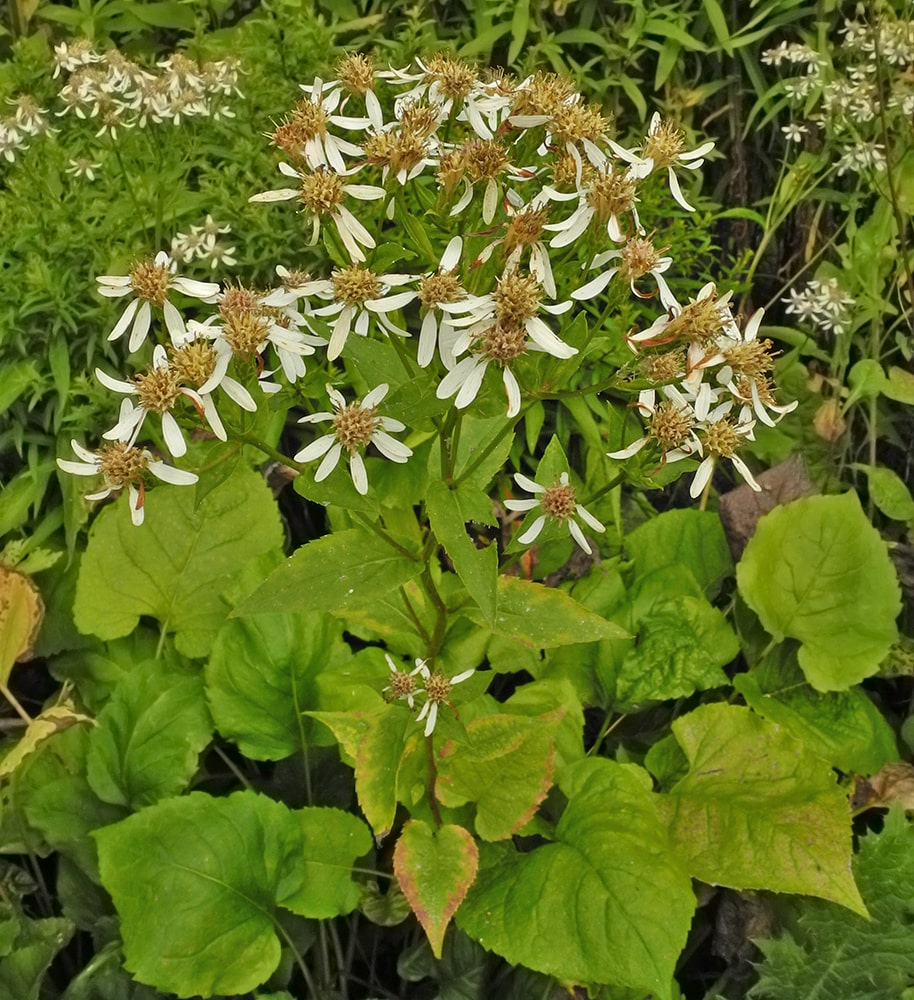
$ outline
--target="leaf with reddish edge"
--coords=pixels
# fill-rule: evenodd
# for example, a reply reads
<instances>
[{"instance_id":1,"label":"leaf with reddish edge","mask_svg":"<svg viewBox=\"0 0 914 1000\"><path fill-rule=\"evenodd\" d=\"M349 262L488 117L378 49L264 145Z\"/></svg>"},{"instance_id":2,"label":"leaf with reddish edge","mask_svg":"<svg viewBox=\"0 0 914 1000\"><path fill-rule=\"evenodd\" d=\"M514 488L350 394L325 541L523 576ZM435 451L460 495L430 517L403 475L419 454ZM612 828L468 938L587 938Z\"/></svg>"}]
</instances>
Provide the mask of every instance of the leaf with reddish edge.
<instances>
[{"instance_id":1,"label":"leaf with reddish edge","mask_svg":"<svg viewBox=\"0 0 914 1000\"><path fill-rule=\"evenodd\" d=\"M457 807L471 801L476 804L475 832L484 840L493 841L507 839L523 827L533 816L553 784L555 736L565 714L562 709L535 718L504 714L477 719L466 725L467 742L446 741L439 752L436 796L447 807Z\"/></svg>"},{"instance_id":2,"label":"leaf with reddish edge","mask_svg":"<svg viewBox=\"0 0 914 1000\"><path fill-rule=\"evenodd\" d=\"M446 825L434 830L423 821L409 821L404 828L394 851L393 868L402 891L426 933L435 958L440 959L446 928L475 880L478 864L478 849L471 833L458 825Z\"/></svg>"},{"instance_id":3,"label":"leaf with reddish edge","mask_svg":"<svg viewBox=\"0 0 914 1000\"><path fill-rule=\"evenodd\" d=\"M356 791L359 804L376 837L380 839L389 833L396 811L401 773L404 763L415 751L420 743L421 731L416 725L414 715L403 705L389 704L372 711L334 712L309 712L304 714L321 722L331 730L352 762L355 769Z\"/></svg>"}]
</instances>

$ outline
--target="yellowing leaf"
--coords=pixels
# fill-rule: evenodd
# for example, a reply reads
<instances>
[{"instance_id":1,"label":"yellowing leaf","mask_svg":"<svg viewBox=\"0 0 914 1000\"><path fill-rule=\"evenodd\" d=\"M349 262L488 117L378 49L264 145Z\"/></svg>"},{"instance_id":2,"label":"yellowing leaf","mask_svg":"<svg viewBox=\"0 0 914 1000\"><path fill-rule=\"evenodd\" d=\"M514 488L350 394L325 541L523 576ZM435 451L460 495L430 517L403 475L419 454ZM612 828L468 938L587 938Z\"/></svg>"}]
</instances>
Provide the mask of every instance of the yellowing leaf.
<instances>
[{"instance_id":1,"label":"yellowing leaf","mask_svg":"<svg viewBox=\"0 0 914 1000\"><path fill-rule=\"evenodd\" d=\"M0 760L0 779L12 774L25 758L35 751L43 742L52 736L82 722L94 722L90 717L76 712L71 705L66 703L50 708L34 719L27 727L24 734L17 744Z\"/></svg>"},{"instance_id":2,"label":"yellowing leaf","mask_svg":"<svg viewBox=\"0 0 914 1000\"><path fill-rule=\"evenodd\" d=\"M435 957L440 959L446 928L475 878L478 866L478 848L469 831L457 825L445 825L434 831L423 821L411 821L406 824L394 852L394 871L400 886L427 935Z\"/></svg>"},{"instance_id":3,"label":"yellowing leaf","mask_svg":"<svg viewBox=\"0 0 914 1000\"><path fill-rule=\"evenodd\" d=\"M28 577L8 567L0 565L0 684L6 685L13 665L19 660L26 658L31 654L31 648L43 618L44 608L40 593Z\"/></svg>"}]
</instances>

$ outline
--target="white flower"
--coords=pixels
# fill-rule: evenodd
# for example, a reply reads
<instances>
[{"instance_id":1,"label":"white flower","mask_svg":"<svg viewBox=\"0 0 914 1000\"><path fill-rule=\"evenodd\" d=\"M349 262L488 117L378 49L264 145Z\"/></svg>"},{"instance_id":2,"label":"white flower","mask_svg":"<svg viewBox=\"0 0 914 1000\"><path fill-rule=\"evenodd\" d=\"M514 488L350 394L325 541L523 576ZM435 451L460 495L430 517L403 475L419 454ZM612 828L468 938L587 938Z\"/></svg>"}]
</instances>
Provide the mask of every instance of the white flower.
<instances>
[{"instance_id":1,"label":"white flower","mask_svg":"<svg viewBox=\"0 0 914 1000\"><path fill-rule=\"evenodd\" d=\"M632 292L639 298L651 298L654 293L645 293L639 290L636 283L644 276L651 275L656 283L661 303L666 310L678 305L676 300L663 275L671 266L673 257L661 256L661 252L656 250L650 240L637 237L627 241L621 249L607 251L596 255L591 264L591 268L600 268L610 261L617 260L619 265L611 267L569 294L571 298L578 301L590 299L603 292L617 272L624 279L628 280Z\"/></svg>"},{"instance_id":2,"label":"white flower","mask_svg":"<svg viewBox=\"0 0 914 1000\"><path fill-rule=\"evenodd\" d=\"M390 683L382 689L382 693L387 692L389 701L400 700L406 700L410 709L414 709L416 694L421 692L422 688L418 686L414 678L420 674L425 681L430 675L425 660L416 658L415 663L415 668L408 672L400 669L394 662L390 655L385 652L384 656L391 674Z\"/></svg>"},{"instance_id":3,"label":"white flower","mask_svg":"<svg viewBox=\"0 0 914 1000\"><path fill-rule=\"evenodd\" d=\"M71 446L81 462L57 459L58 466L64 471L74 475L87 476L101 475L104 480L104 488L85 497L91 501L104 499L126 487L128 491L132 523L137 526L143 523L145 491L143 475L147 470L162 481L176 485L191 485L197 482L197 475L173 467L154 459L148 450L140 449L121 441L103 447L97 452L90 451L72 439Z\"/></svg>"},{"instance_id":4,"label":"white flower","mask_svg":"<svg viewBox=\"0 0 914 1000\"><path fill-rule=\"evenodd\" d=\"M298 178L301 182L300 187L279 189L263 192L250 197L249 202L269 202L284 201L299 198L311 217L312 227L309 245L315 245L319 237L322 216L328 216L333 221L341 240L354 261L365 261L364 247L371 249L377 246L374 237L343 203L347 196L362 201L378 200L385 197L385 188L369 185L346 184L340 174L321 168L304 175L288 164L280 163L279 170L287 176Z\"/></svg>"},{"instance_id":5,"label":"white flower","mask_svg":"<svg viewBox=\"0 0 914 1000\"><path fill-rule=\"evenodd\" d=\"M311 315L318 317L335 317L328 349L328 360L333 361L342 354L350 332L366 337L373 318L386 333L409 337L408 331L398 328L386 315L401 308L417 298L417 291L413 290L392 293L392 289L416 280L416 276L405 274L379 274L356 263L348 267L334 270L330 279L312 283L309 289L311 293L333 301L328 305L314 309Z\"/></svg>"},{"instance_id":6,"label":"white flower","mask_svg":"<svg viewBox=\"0 0 914 1000\"><path fill-rule=\"evenodd\" d=\"M453 678L448 678L438 671L425 675L425 693L427 700L423 706L417 718L418 723L425 720L424 736L430 737L435 729L440 704L450 705L449 697L451 691L454 686L463 682L474 675L476 669L470 669L457 674Z\"/></svg>"},{"instance_id":7,"label":"white flower","mask_svg":"<svg viewBox=\"0 0 914 1000\"><path fill-rule=\"evenodd\" d=\"M179 374L168 364L165 348L161 345L154 347L152 364L147 372L139 374L133 381L128 382L113 378L98 368L94 369L97 378L107 389L137 397L140 405L134 405L128 398L122 401L118 422L115 427L102 435L106 440L134 442L138 436L146 416L150 412L158 413L161 418L162 434L170 453L177 458L185 454L187 446L177 421L170 411L181 395L185 395L193 402L200 413L204 414L204 404L198 393L180 384Z\"/></svg>"},{"instance_id":8,"label":"white flower","mask_svg":"<svg viewBox=\"0 0 914 1000\"><path fill-rule=\"evenodd\" d=\"M569 196L545 187L543 192L552 200L567 200L571 197L578 197L579 205L570 216L561 222L548 224L543 228L559 233L550 242L550 247L557 248L567 246L583 236L594 219L614 243L625 242L626 236L622 226L622 218L631 213L636 231L643 234L636 207L636 189L637 175L631 170L619 170L608 162L605 167L596 170L585 179L576 193Z\"/></svg>"},{"instance_id":9,"label":"white flower","mask_svg":"<svg viewBox=\"0 0 914 1000\"><path fill-rule=\"evenodd\" d=\"M699 450L700 445L694 430L697 420L694 403L682 392L673 385L660 388L661 399L657 401L657 390L651 389L640 391L638 401L634 405L647 422L646 434L621 449L608 453L608 457L622 461L635 455L650 442L655 442L661 452L661 465L689 457Z\"/></svg>"},{"instance_id":10,"label":"white flower","mask_svg":"<svg viewBox=\"0 0 914 1000\"><path fill-rule=\"evenodd\" d=\"M647 136L639 153L625 149L611 139L607 142L617 155L630 164L634 177L645 177L655 169L667 168L670 190L675 200L687 211L695 210L685 199L673 166L691 170L699 169L703 163L703 157L714 148L714 141L708 141L691 151L683 151L685 139L683 131L674 123L662 119L658 111L651 118Z\"/></svg>"},{"instance_id":11,"label":"white flower","mask_svg":"<svg viewBox=\"0 0 914 1000\"><path fill-rule=\"evenodd\" d=\"M295 461L308 462L324 456L315 474L315 481L322 481L335 469L344 450L348 451L350 472L355 489L364 496L368 490L367 473L361 452L371 443L387 458L398 463L405 463L412 454L412 450L391 436L387 431L401 432L406 426L394 418L378 416L377 407L386 395L389 387L384 382L365 395L361 403L357 401L347 406L343 395L328 384L326 390L336 412L320 412L300 418L300 423L332 422L334 431L317 439L296 454Z\"/></svg>"},{"instance_id":12,"label":"white flower","mask_svg":"<svg viewBox=\"0 0 914 1000\"><path fill-rule=\"evenodd\" d=\"M761 489L748 467L736 452L743 439L754 440L755 420L750 417L748 408L742 408L736 420L729 417L733 404L733 400L727 400L711 410L703 420L698 431L699 453L704 456L690 484L690 495L693 499L700 496L710 481L716 462L720 458L727 458L750 487L758 493ZM714 390L715 396L722 390Z\"/></svg>"},{"instance_id":13,"label":"white flower","mask_svg":"<svg viewBox=\"0 0 914 1000\"><path fill-rule=\"evenodd\" d=\"M417 362L424 369L432 361L437 344L451 335L454 330L453 316L470 313L477 308L479 300L467 294L455 273L463 247L463 240L459 235L451 239L442 255L437 271L420 277L416 294L422 306L423 316L420 329Z\"/></svg>"},{"instance_id":14,"label":"white flower","mask_svg":"<svg viewBox=\"0 0 914 1000\"><path fill-rule=\"evenodd\" d=\"M72 176L90 181L94 181L96 175L96 171L101 168L101 163L92 161L91 159L84 157L70 158L66 172Z\"/></svg>"},{"instance_id":15,"label":"white flower","mask_svg":"<svg viewBox=\"0 0 914 1000\"><path fill-rule=\"evenodd\" d=\"M782 133L788 142L801 142L804 135L808 134L808 127L804 125L796 123L791 123L781 128Z\"/></svg>"},{"instance_id":16,"label":"white flower","mask_svg":"<svg viewBox=\"0 0 914 1000\"><path fill-rule=\"evenodd\" d=\"M591 547L575 517L579 517L592 530L603 534L605 527L580 504L576 502L576 490L569 483L569 475L564 471L560 476L559 482L548 488L519 473L514 474L515 481L521 488L537 495L537 499L505 500L505 508L514 511L529 511L538 507L541 511L524 533L517 538L521 544L532 543L539 535L548 519L567 524L570 533L575 542L588 554L592 553Z\"/></svg>"},{"instance_id":17,"label":"white flower","mask_svg":"<svg viewBox=\"0 0 914 1000\"><path fill-rule=\"evenodd\" d=\"M133 296L108 337L109 341L119 339L126 331L129 324L133 321L128 347L131 353L136 352L146 339L150 327L152 307L162 308L165 322L173 343L180 343L186 333L186 326L180 313L167 297L171 290L212 303L220 287L217 283L199 281L175 275L176 265L165 251L160 251L154 258L140 262L126 276L103 275L96 278L101 296L112 298Z\"/></svg>"}]
</instances>

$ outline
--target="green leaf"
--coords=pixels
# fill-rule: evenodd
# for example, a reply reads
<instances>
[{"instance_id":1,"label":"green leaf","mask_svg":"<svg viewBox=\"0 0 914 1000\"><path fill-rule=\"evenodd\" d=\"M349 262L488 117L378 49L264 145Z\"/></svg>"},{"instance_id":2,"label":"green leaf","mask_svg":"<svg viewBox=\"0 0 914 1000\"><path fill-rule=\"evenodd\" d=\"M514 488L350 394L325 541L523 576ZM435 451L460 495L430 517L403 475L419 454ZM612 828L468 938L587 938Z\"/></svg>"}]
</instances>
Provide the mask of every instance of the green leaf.
<instances>
[{"instance_id":1,"label":"green leaf","mask_svg":"<svg viewBox=\"0 0 914 1000\"><path fill-rule=\"evenodd\" d=\"M492 627L496 612L498 565L497 547L492 545L479 549L468 535L465 526L467 522L474 521L485 524L493 524L492 503L482 491L467 487L451 489L442 480L432 480L426 499L426 506L432 529L451 559L457 573L470 595L479 607L488 626Z\"/></svg>"},{"instance_id":2,"label":"green leaf","mask_svg":"<svg viewBox=\"0 0 914 1000\"><path fill-rule=\"evenodd\" d=\"M284 907L300 915L313 919L327 919L350 912L357 907L360 899L359 886L352 880L351 871L354 861L372 850L372 839L364 822L357 817L342 810L330 808L310 807L295 811L304 844L304 860L299 862L302 876L302 886L296 894L282 901Z\"/></svg>"},{"instance_id":3,"label":"green leaf","mask_svg":"<svg viewBox=\"0 0 914 1000\"><path fill-rule=\"evenodd\" d=\"M235 616L315 611L343 611L349 606L394 589L419 575L423 565L417 558L410 558L373 533L356 528L334 533L303 545L269 575L262 585L236 608Z\"/></svg>"},{"instance_id":4,"label":"green leaf","mask_svg":"<svg viewBox=\"0 0 914 1000\"><path fill-rule=\"evenodd\" d=\"M659 601L637 623L637 641L625 655L617 676L616 699L627 704L686 697L697 691L727 685L728 678L721 668L732 660L739 651L739 642L722 613L710 605L704 598L683 595Z\"/></svg>"},{"instance_id":5,"label":"green leaf","mask_svg":"<svg viewBox=\"0 0 914 1000\"><path fill-rule=\"evenodd\" d=\"M873 359L864 359L854 364L848 374L848 380L851 390L844 404L845 408L862 399L870 399L879 395L882 391L887 380L881 364Z\"/></svg>"},{"instance_id":6,"label":"green leaf","mask_svg":"<svg viewBox=\"0 0 914 1000\"><path fill-rule=\"evenodd\" d=\"M699 585L709 598L715 597L723 580L732 573L732 560L719 516L714 512L689 509L674 509L663 513L646 521L625 537L625 548L635 561L638 575L644 576L659 569L674 565L686 568L691 571Z\"/></svg>"},{"instance_id":7,"label":"green leaf","mask_svg":"<svg viewBox=\"0 0 914 1000\"><path fill-rule=\"evenodd\" d=\"M819 691L845 690L876 671L897 636L895 619L901 608L898 582L883 540L865 517L855 493L838 496L813 496L776 508L761 518L737 568L738 590L778 642L789 636L800 641L799 663L808 681Z\"/></svg>"},{"instance_id":8,"label":"green leaf","mask_svg":"<svg viewBox=\"0 0 914 1000\"><path fill-rule=\"evenodd\" d=\"M204 699L203 679L198 672L192 672L180 665L171 665L164 660L150 660L135 666L119 685L97 719L98 726L91 732L87 762L87 777L92 788L102 801L136 810L164 798L183 792L198 768L198 757L212 737L212 721Z\"/></svg>"},{"instance_id":9,"label":"green leaf","mask_svg":"<svg viewBox=\"0 0 914 1000\"><path fill-rule=\"evenodd\" d=\"M914 499L904 481L892 470L877 466L854 464L853 468L866 472L870 497L881 512L893 520L906 521L914 521Z\"/></svg>"},{"instance_id":10,"label":"green leaf","mask_svg":"<svg viewBox=\"0 0 914 1000\"><path fill-rule=\"evenodd\" d=\"M513 427L504 416L479 417L466 414L462 416L460 437L454 462L454 477L461 485L474 486L482 490L487 489L493 477L503 469L514 440ZM433 471L440 475L440 468Z\"/></svg>"},{"instance_id":11,"label":"green leaf","mask_svg":"<svg viewBox=\"0 0 914 1000\"><path fill-rule=\"evenodd\" d=\"M694 877L712 884L814 895L866 913L850 873L851 832L848 802L829 764L779 727L753 714L749 709L725 704L704 705L673 723L673 732L689 760L690 771L664 799L671 833Z\"/></svg>"},{"instance_id":12,"label":"green leaf","mask_svg":"<svg viewBox=\"0 0 914 1000\"><path fill-rule=\"evenodd\" d=\"M266 483L254 472L238 470L232 479L213 490L195 510L193 490L163 487L152 491L146 496L145 523L137 528L131 523L127 503L118 503L103 510L93 525L77 583L73 614L80 630L108 640L129 634L144 614L158 619L164 631L175 633L176 647L187 657L206 657L216 634L231 609L224 595L247 565L277 553L283 540L277 509Z\"/></svg>"},{"instance_id":13,"label":"green leaf","mask_svg":"<svg viewBox=\"0 0 914 1000\"><path fill-rule=\"evenodd\" d=\"M570 801L557 826L556 841L522 854L509 845L483 846L478 876L456 918L461 929L510 962L577 983L608 983L654 991L659 1000L671 1000L673 972L687 934L695 904L688 874L670 845L647 774L637 767L593 758L570 767L563 776L563 788Z\"/></svg>"},{"instance_id":14,"label":"green leaf","mask_svg":"<svg viewBox=\"0 0 914 1000\"><path fill-rule=\"evenodd\" d=\"M361 809L377 837L382 838L388 834L393 824L398 800L405 799L404 786L410 783L409 759L416 754L422 733L412 714L403 705L391 704L383 706L372 712L356 711L334 713L328 712L310 712L310 716L321 722L331 730L354 764L357 796Z\"/></svg>"},{"instance_id":15,"label":"green leaf","mask_svg":"<svg viewBox=\"0 0 914 1000\"><path fill-rule=\"evenodd\" d=\"M426 933L435 958L441 959L445 931L475 878L478 865L478 849L470 832L457 825L444 825L435 830L422 821L411 821L406 824L395 848L393 861L394 871L401 889Z\"/></svg>"},{"instance_id":16,"label":"green leaf","mask_svg":"<svg viewBox=\"0 0 914 1000\"><path fill-rule=\"evenodd\" d=\"M795 651L781 647L748 674L737 674L732 683L753 710L769 721L782 726L799 742L845 773L873 774L885 764L898 759L898 750L893 730L880 711L859 687L840 692L818 693L806 683L796 661Z\"/></svg>"},{"instance_id":17,"label":"green leaf","mask_svg":"<svg viewBox=\"0 0 914 1000\"><path fill-rule=\"evenodd\" d=\"M491 715L471 721L466 727L466 741L447 740L438 752L438 776L435 788L437 798L447 807L458 807L470 801L476 805L475 831L482 839L492 841L509 838L531 819L553 784L554 737L562 721L562 712L536 718L505 714Z\"/></svg>"},{"instance_id":18,"label":"green leaf","mask_svg":"<svg viewBox=\"0 0 914 1000\"><path fill-rule=\"evenodd\" d=\"M726 16L717 0L702 0L702 6L717 40L720 45L725 51L729 51L730 45L730 35Z\"/></svg>"},{"instance_id":19,"label":"green leaf","mask_svg":"<svg viewBox=\"0 0 914 1000\"><path fill-rule=\"evenodd\" d=\"M359 820L330 809L301 810L297 813L268 798L244 790L221 800L199 793L160 802L118 823L96 832L103 885L110 891L120 917L126 967L138 981L181 996L246 993L265 981L277 967L282 953L276 923L279 906L300 914L329 915L329 911L344 912L347 899L341 899L340 884L368 840L354 835L350 826Z\"/></svg>"},{"instance_id":20,"label":"green leaf","mask_svg":"<svg viewBox=\"0 0 914 1000\"><path fill-rule=\"evenodd\" d=\"M891 366L889 370L886 382L881 389L883 395L896 401L910 405L914 405L914 374L907 371L897 366Z\"/></svg>"},{"instance_id":21,"label":"green leaf","mask_svg":"<svg viewBox=\"0 0 914 1000\"><path fill-rule=\"evenodd\" d=\"M326 613L290 614L264 615L249 619L230 619L217 635L205 672L207 698L219 732L236 743L247 757L257 760L280 760L309 746L312 723L301 714L317 704L316 685L319 674L341 667L352 655L342 636L342 626Z\"/></svg>"},{"instance_id":22,"label":"green leaf","mask_svg":"<svg viewBox=\"0 0 914 1000\"><path fill-rule=\"evenodd\" d=\"M498 580L497 603L497 614L492 630L495 634L518 640L533 648L548 648L609 638L629 638L628 634L619 626L589 611L576 601L564 593L541 584L501 575ZM469 608L466 615L481 624L485 624L478 613Z\"/></svg>"},{"instance_id":23,"label":"green leaf","mask_svg":"<svg viewBox=\"0 0 914 1000\"><path fill-rule=\"evenodd\" d=\"M41 920L21 919L13 949L0 960L0 1000L39 1000L45 975L55 956L69 941L75 929L70 921L62 918L49 918Z\"/></svg>"},{"instance_id":24,"label":"green leaf","mask_svg":"<svg viewBox=\"0 0 914 1000\"><path fill-rule=\"evenodd\" d=\"M859 854L853 859L854 874L871 919L813 900L799 901L795 918L790 921L787 931L777 938L756 941L765 958L758 966L759 981L749 994L756 1000L811 1000L816 997L861 1000L883 1000L908 997L914 977L914 935L911 902L914 897L914 828L899 808L889 812L882 832L871 832L861 838Z\"/></svg>"}]
</instances>

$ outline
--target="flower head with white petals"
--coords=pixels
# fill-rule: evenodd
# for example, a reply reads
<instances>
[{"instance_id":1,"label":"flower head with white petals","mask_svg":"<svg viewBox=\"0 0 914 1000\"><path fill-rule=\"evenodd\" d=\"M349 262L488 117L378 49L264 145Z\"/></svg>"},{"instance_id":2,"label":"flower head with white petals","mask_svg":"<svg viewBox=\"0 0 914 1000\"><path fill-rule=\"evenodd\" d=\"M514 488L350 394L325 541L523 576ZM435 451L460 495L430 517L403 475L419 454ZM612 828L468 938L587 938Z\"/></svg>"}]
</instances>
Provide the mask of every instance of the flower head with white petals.
<instances>
[{"instance_id":1,"label":"flower head with white petals","mask_svg":"<svg viewBox=\"0 0 914 1000\"><path fill-rule=\"evenodd\" d=\"M401 670L395 663L389 654L385 653L384 656L391 674L390 683L381 690L385 693L388 701L405 700L411 710L415 707L415 696L422 691L421 685L415 679L418 674L426 681L430 675L425 660L416 658L415 667L412 671Z\"/></svg>"},{"instance_id":2,"label":"flower head with white petals","mask_svg":"<svg viewBox=\"0 0 914 1000\"><path fill-rule=\"evenodd\" d=\"M173 343L179 343L186 333L186 326L180 313L167 296L171 290L212 303L220 288L217 283L200 281L176 275L176 264L165 251L160 251L154 258L141 261L125 276L103 275L96 278L99 294L111 298L133 296L108 337L109 340L116 340L123 336L132 320L128 349L132 354L144 343L149 332L153 307L162 309L166 326Z\"/></svg>"},{"instance_id":3,"label":"flower head with white petals","mask_svg":"<svg viewBox=\"0 0 914 1000\"><path fill-rule=\"evenodd\" d=\"M694 207L687 202L682 192L674 167L695 170L702 166L705 157L714 147L714 141L708 141L691 151L685 150L685 133L676 123L662 118L658 111L652 116L647 135L639 153L628 150L609 139L609 144L613 151L630 165L634 177L645 177L654 170L666 168L671 192L678 204L688 211L694 211Z\"/></svg>"},{"instance_id":4,"label":"flower head with white petals","mask_svg":"<svg viewBox=\"0 0 914 1000\"><path fill-rule=\"evenodd\" d=\"M129 496L131 519L134 525L143 524L145 494L144 475L147 471L162 481L176 485L191 485L197 482L197 474L175 468L155 459L148 450L137 448L123 441L117 441L94 452L85 448L73 439L70 446L81 461L77 462L58 458L57 464L66 473L83 476L101 476L105 482L103 488L86 496L87 500L94 501L104 499L127 488Z\"/></svg>"},{"instance_id":5,"label":"flower head with white petals","mask_svg":"<svg viewBox=\"0 0 914 1000\"><path fill-rule=\"evenodd\" d=\"M321 481L329 476L336 467L343 452L348 452L350 472L355 489L364 496L368 491L368 480L362 452L372 443L383 456L397 463L405 463L412 454L411 449L387 433L405 431L405 425L397 420L379 415L377 407L386 395L389 387L383 382L364 396L363 400L348 405L340 392L329 385L325 388L336 411L311 414L300 419L300 423L332 422L333 431L318 438L294 455L295 461L308 462L324 456L315 474L315 481Z\"/></svg>"},{"instance_id":6,"label":"flower head with white petals","mask_svg":"<svg viewBox=\"0 0 914 1000\"><path fill-rule=\"evenodd\" d=\"M417 717L417 721L425 721L424 735L430 738L436 725L440 705L446 705L453 708L449 700L452 688L456 685L465 681L474 675L476 669L470 669L459 673L453 677L449 678L439 671L429 673L426 666L425 683L425 689L426 701Z\"/></svg>"},{"instance_id":7,"label":"flower head with white petals","mask_svg":"<svg viewBox=\"0 0 914 1000\"><path fill-rule=\"evenodd\" d=\"M540 512L517 540L522 544L530 544L538 537L548 520L567 525L570 534L579 547L588 554L592 554L592 548L576 519L578 518L593 531L603 533L606 527L577 502L575 488L570 484L569 473L563 472L556 483L548 487L542 485L517 472L514 476L516 483L523 489L536 495L534 499L506 500L505 507L511 511L526 512L539 508Z\"/></svg>"}]
</instances>

